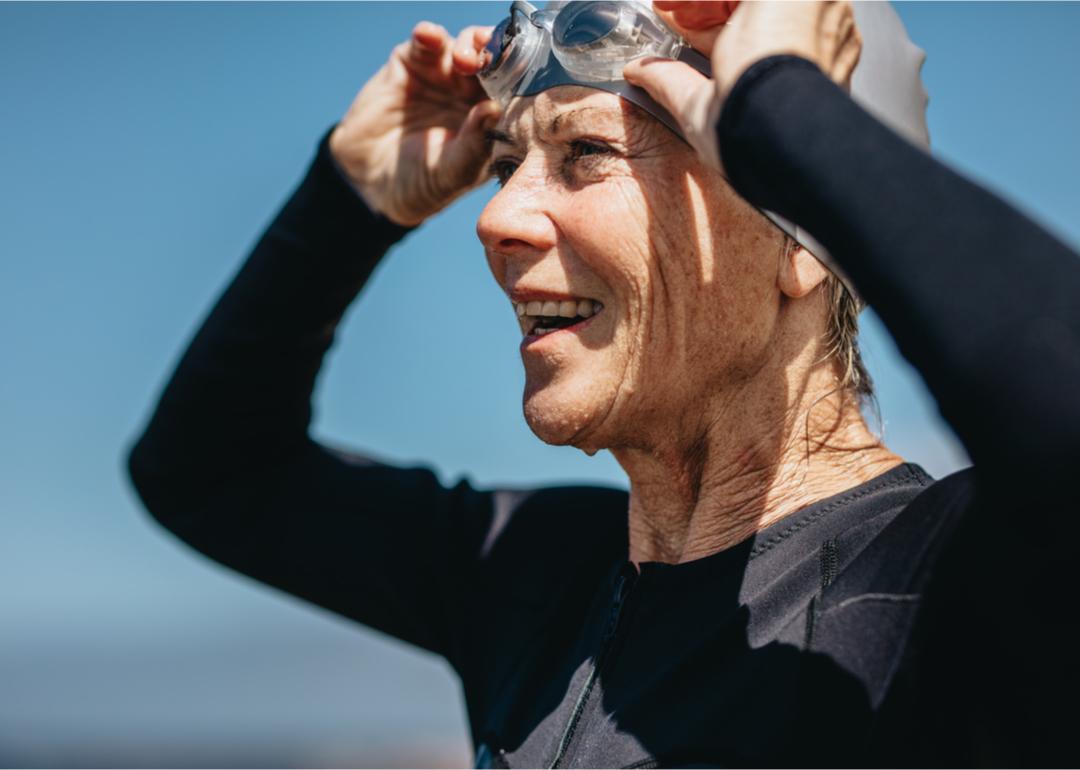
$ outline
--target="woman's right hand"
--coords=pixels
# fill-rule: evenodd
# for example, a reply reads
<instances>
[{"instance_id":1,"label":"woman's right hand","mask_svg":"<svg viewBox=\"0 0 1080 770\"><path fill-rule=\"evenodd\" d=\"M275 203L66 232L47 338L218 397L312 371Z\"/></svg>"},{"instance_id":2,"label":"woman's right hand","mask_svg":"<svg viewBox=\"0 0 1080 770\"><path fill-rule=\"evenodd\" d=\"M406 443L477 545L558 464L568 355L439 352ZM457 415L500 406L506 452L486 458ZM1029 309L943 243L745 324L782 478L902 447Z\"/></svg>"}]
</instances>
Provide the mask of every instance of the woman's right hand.
<instances>
[{"instance_id":1,"label":"woman's right hand","mask_svg":"<svg viewBox=\"0 0 1080 770\"><path fill-rule=\"evenodd\" d=\"M422 21L414 30L410 40L395 47L387 63L365 85L330 138L330 151L339 166L369 207L401 225L414 227L449 204L452 200L485 180L488 151L485 130L493 126L499 114L499 103L488 100L475 75L481 67L481 52L491 35L491 27L468 27L455 40L440 26Z\"/></svg>"}]
</instances>

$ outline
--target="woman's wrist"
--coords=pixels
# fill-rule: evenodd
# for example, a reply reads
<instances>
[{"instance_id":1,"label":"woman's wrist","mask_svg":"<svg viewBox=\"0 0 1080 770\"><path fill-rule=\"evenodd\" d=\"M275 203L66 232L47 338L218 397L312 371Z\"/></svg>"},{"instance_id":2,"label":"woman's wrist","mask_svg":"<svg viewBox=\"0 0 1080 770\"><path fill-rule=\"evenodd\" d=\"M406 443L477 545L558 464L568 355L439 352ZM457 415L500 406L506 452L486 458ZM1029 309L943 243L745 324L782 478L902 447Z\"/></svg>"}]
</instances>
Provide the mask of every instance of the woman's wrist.
<instances>
[{"instance_id":1,"label":"woman's wrist","mask_svg":"<svg viewBox=\"0 0 1080 770\"><path fill-rule=\"evenodd\" d=\"M332 128L324 138L326 156L340 179L349 189L366 207L372 215L377 216L381 213L378 206L369 192L365 190L364 186L350 175L339 153L340 138L342 129L340 123Z\"/></svg>"},{"instance_id":2,"label":"woman's wrist","mask_svg":"<svg viewBox=\"0 0 1080 770\"><path fill-rule=\"evenodd\" d=\"M406 235L411 229L396 224L368 205L358 194L339 168L330 148L331 129L320 140L317 151L302 180L278 215L274 227L284 228L321 258L352 265L363 255L383 252Z\"/></svg>"}]
</instances>

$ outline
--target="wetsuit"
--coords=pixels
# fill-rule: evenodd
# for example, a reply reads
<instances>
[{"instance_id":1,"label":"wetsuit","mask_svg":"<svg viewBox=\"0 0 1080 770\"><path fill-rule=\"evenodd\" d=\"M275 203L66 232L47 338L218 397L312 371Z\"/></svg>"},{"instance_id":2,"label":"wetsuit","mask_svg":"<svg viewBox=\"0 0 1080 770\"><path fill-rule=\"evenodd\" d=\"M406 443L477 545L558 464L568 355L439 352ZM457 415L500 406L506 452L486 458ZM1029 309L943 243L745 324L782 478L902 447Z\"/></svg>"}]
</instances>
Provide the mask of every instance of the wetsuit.
<instances>
[{"instance_id":1,"label":"wetsuit","mask_svg":"<svg viewBox=\"0 0 1080 770\"><path fill-rule=\"evenodd\" d=\"M627 563L626 493L597 487L481 491L464 484L445 489L428 470L390 467L321 446L308 437L311 389L339 319L379 259L406 231L369 212L334 169L325 139L305 179L268 229L191 344L129 460L134 483L153 516L192 546L234 569L446 657L461 677L479 764L501 766L1076 764L1073 732L1077 678L1074 478L1080 449L1080 260L1021 214L887 131L804 59L775 57L757 63L741 77L718 120L719 145L731 182L750 201L799 223L824 244L886 323L907 359L918 368L975 465L937 482L908 464L789 516L734 548L680 565Z\"/></svg>"}]
</instances>

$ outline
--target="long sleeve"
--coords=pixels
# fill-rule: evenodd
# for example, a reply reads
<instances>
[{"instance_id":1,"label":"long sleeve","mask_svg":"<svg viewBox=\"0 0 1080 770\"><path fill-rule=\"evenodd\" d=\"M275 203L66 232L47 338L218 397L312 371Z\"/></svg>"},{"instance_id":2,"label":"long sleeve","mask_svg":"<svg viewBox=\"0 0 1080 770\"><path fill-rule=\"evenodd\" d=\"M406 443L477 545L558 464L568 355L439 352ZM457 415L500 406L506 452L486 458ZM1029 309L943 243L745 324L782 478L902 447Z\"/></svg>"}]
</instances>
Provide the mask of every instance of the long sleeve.
<instances>
[{"instance_id":1,"label":"long sleeve","mask_svg":"<svg viewBox=\"0 0 1080 770\"><path fill-rule=\"evenodd\" d=\"M725 105L717 127L720 150L733 186L752 203L793 220L821 241L884 321L904 355L918 370L973 459L975 468L944 479L931 488L932 519L922 520L927 532L944 520L940 546L918 554L896 553L893 559L919 559L921 611L902 674L898 672L891 703L909 702L896 713L918 714L922 727L896 741L918 756L919 746L949 745L958 747L956 756L937 758L945 763L1070 764L1075 761L1070 707L1080 680L1074 647L1076 577L1073 551L1078 529L1072 482L1080 450L1080 258L1016 210L897 136L859 107L807 60L783 56L761 60L743 74Z\"/></svg>"},{"instance_id":2,"label":"long sleeve","mask_svg":"<svg viewBox=\"0 0 1080 770\"><path fill-rule=\"evenodd\" d=\"M155 413L131 453L129 467L135 486L150 512L168 529L208 556L267 583L454 659L471 553L476 550L490 523L495 496L463 485L445 490L430 471L392 468L320 446L308 437L312 388L340 318L386 250L407 231L371 213L339 175L324 140L304 180L274 220L194 338L166 388Z\"/></svg>"},{"instance_id":3,"label":"long sleeve","mask_svg":"<svg viewBox=\"0 0 1080 770\"><path fill-rule=\"evenodd\" d=\"M733 185L747 200L798 222L827 247L894 336L902 353L920 372L973 459L980 484L1012 493L1022 478L1025 496L1040 488L1052 494L1072 475L1080 444L1080 260L1072 251L1004 202L901 139L859 107L809 61L781 55L757 62L741 77L724 108L717 128L721 153Z\"/></svg>"},{"instance_id":4,"label":"long sleeve","mask_svg":"<svg viewBox=\"0 0 1080 770\"><path fill-rule=\"evenodd\" d=\"M591 588L626 550L626 492L594 487L477 490L465 482L444 488L430 470L399 468L321 445L308 436L313 387L340 318L386 250L407 232L370 212L335 169L325 138L304 180L268 228L183 355L145 431L130 453L128 469L148 512L176 536L205 555L243 574L445 657L461 677L474 732L484 727L486 715L516 675L522 651L542 638L554 612L585 613Z\"/></svg>"}]
</instances>

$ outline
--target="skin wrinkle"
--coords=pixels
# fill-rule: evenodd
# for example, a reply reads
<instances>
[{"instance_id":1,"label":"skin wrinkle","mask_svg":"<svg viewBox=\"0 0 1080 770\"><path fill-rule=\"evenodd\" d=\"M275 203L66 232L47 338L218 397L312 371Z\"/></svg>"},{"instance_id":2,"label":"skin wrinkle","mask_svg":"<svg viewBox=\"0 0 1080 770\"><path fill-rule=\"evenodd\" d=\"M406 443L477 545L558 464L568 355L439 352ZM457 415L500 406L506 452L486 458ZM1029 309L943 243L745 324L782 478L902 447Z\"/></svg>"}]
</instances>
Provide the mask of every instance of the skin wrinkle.
<instances>
[{"instance_id":1,"label":"skin wrinkle","mask_svg":"<svg viewBox=\"0 0 1080 770\"><path fill-rule=\"evenodd\" d=\"M610 118L614 117L624 126L628 127L626 144L631 147L633 156L638 159L645 159L661 156L664 146L672 140L671 135L648 120L628 121L624 112L629 104L619 99L613 107L598 108L594 107L572 110L571 114L579 117L592 112ZM636 390L633 384L638 381L638 373L642 360L640 355L633 354L628 357L614 397L610 400L605 418L617 405L632 400ZM641 196L630 196L628 186L621 186L618 191L623 197L625 209L637 220L646 220L647 209ZM646 349L652 344L653 331L650 326L640 324L636 310L632 310L631 318L633 327L640 330L641 335L632 341L634 352ZM655 292L652 281L635 281L635 289L642 296L647 298L651 308L649 312L656 313ZM588 426L584 426L568 443L577 447L589 439ZM660 257L654 244L650 254L653 262L659 264ZM663 271L658 271L659 285L666 294L666 283L663 279ZM634 189L638 189L638 182L633 179ZM635 244L629 243L626 248L633 249ZM597 449L590 449L589 453L594 454ZM559 123L557 116L552 125ZM601 420L593 424L604 424Z\"/></svg>"},{"instance_id":2,"label":"skin wrinkle","mask_svg":"<svg viewBox=\"0 0 1080 770\"><path fill-rule=\"evenodd\" d=\"M762 528L818 500L857 485L902 462L877 440L863 422L856 397L837 389L836 361L822 360L828 312L820 271L785 250L786 238L658 122L612 94L576 87L561 87L512 102L494 133L493 165L510 164L503 189L489 202L476 226L494 276L508 292L520 286L598 299L605 309L579 334L558 334L522 351L527 376L523 407L532 431L549 443L574 445L588 452L609 448L630 477L630 559L686 562L733 546ZM602 142L615 150L580 153L580 142Z\"/></svg>"}]
</instances>

